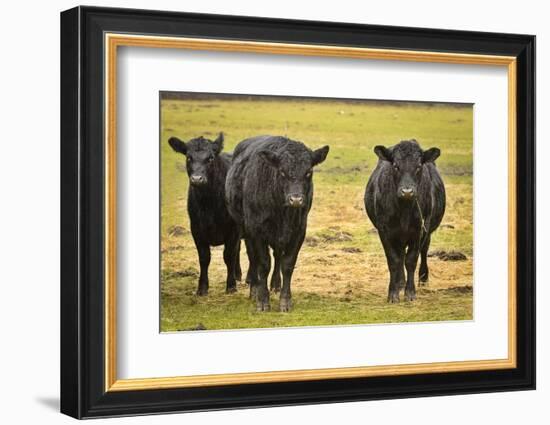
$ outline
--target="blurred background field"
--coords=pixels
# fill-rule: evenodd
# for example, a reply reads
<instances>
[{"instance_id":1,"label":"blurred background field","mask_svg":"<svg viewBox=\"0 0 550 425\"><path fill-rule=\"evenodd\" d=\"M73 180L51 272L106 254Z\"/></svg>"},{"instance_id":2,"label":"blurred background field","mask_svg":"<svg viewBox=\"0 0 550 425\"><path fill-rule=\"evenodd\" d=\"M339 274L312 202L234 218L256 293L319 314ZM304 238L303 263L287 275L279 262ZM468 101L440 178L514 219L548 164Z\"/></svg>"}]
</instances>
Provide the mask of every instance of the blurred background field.
<instances>
[{"instance_id":1,"label":"blurred background field","mask_svg":"<svg viewBox=\"0 0 550 425\"><path fill-rule=\"evenodd\" d=\"M161 99L161 272L161 331L202 330L457 320L473 319L473 139L473 111L471 105L439 104L400 102L352 101L244 96L189 95L164 93ZM278 313L278 295L271 294L272 312L257 313L244 282L239 283L237 294L225 295L225 266L222 256L223 247L212 247L209 296L200 298L195 295L199 269L197 253L191 235L186 207L188 179L184 170L185 158L171 150L166 140L173 135L185 140L202 135L213 140L220 130L225 133L225 151L232 151L236 144L247 137L264 134L283 135L301 141L311 148L330 145L329 157L314 172L314 200L309 217L306 240L300 253L292 282L293 306L291 313ZM389 275L385 257L377 234L364 210L363 197L366 184L377 160L372 148L379 143L388 146L409 138L416 138L423 148L439 147L442 153L437 163L447 189L447 209L441 226L432 236L429 286L417 288L417 301L410 303L386 304ZM243 243L241 262L244 274L248 265ZM466 258L458 261L452 253L462 253Z\"/></svg>"}]
</instances>

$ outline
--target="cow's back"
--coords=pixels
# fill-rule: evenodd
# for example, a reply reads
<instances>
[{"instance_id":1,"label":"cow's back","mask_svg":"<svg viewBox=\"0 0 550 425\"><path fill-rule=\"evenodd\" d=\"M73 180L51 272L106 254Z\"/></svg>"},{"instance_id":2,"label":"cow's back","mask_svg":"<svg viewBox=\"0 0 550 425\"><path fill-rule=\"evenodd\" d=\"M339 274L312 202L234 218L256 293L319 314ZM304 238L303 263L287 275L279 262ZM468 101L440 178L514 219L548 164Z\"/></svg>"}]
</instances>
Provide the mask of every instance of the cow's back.
<instances>
[{"instance_id":1,"label":"cow's back","mask_svg":"<svg viewBox=\"0 0 550 425\"><path fill-rule=\"evenodd\" d=\"M231 167L229 169L226 180L225 189L225 194L228 210L234 220L242 226L243 222L243 180L249 160L253 157L256 152L266 147L272 136L258 136L246 139L240 142L235 148L232 155Z\"/></svg>"}]
</instances>

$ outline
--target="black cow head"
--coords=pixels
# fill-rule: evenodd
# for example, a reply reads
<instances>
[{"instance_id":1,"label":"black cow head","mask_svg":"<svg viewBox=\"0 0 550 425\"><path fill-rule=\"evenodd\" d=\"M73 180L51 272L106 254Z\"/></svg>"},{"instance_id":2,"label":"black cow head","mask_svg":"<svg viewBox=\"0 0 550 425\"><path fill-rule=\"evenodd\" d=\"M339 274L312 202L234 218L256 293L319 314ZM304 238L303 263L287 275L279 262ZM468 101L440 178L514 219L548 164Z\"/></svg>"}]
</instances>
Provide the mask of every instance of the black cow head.
<instances>
[{"instance_id":1,"label":"black cow head","mask_svg":"<svg viewBox=\"0 0 550 425\"><path fill-rule=\"evenodd\" d=\"M433 162L440 156L440 149L433 148L423 151L417 141L413 139L408 141L402 141L398 144L390 148L378 145L373 150L381 160L390 162L392 165L392 173L397 189L397 194L398 198L406 201L411 201L416 199L418 187L422 173L423 168L426 163Z\"/></svg>"},{"instance_id":2,"label":"black cow head","mask_svg":"<svg viewBox=\"0 0 550 425\"><path fill-rule=\"evenodd\" d=\"M301 208L306 205L306 198L311 188L311 182L313 171L313 167L323 162L326 158L329 151L329 146L325 146L314 151L312 151L300 143L295 143L287 147L289 148L282 153L277 153L271 150L263 150L258 153L267 164L275 168L278 175L278 179L283 189L284 205L290 207Z\"/></svg>"},{"instance_id":3,"label":"black cow head","mask_svg":"<svg viewBox=\"0 0 550 425\"><path fill-rule=\"evenodd\" d=\"M187 159L186 164L187 172L191 185L199 187L207 184L213 168L216 159L223 149L223 144L224 138L223 133L220 133L216 140L212 141L201 136L185 143L176 137L172 137L167 141L175 151L185 155Z\"/></svg>"}]
</instances>

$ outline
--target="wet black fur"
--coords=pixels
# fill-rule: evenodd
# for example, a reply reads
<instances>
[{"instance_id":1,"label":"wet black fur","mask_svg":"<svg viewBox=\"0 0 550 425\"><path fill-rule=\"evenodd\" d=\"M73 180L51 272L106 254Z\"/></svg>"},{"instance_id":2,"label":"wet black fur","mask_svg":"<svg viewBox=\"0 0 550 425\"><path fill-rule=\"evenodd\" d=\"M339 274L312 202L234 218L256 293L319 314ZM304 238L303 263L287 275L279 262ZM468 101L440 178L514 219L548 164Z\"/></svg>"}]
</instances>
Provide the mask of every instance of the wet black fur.
<instances>
[{"instance_id":1,"label":"wet black fur","mask_svg":"<svg viewBox=\"0 0 550 425\"><path fill-rule=\"evenodd\" d=\"M247 245L251 271L251 297L256 297L258 311L269 310L269 292L267 288L267 279L271 266L270 246L273 251L275 265L270 288L276 292L281 286L281 269L282 273L282 285L280 297L280 311L289 311L291 307L291 279L295 264L306 233L308 213L312 205L313 185L311 174L313 166L323 161L328 153L329 146L313 151L300 142L277 136L258 136L243 141L235 148L233 162L227 177L226 186L226 198L229 211L241 228ZM303 200L301 207L289 206L289 195L301 195Z\"/></svg>"},{"instance_id":2,"label":"wet black fur","mask_svg":"<svg viewBox=\"0 0 550 425\"><path fill-rule=\"evenodd\" d=\"M415 140L401 142L393 147L376 146L375 151L380 159L367 184L364 198L367 214L378 231L385 252L390 273L390 281L388 295L388 302L399 302L399 290L405 285L405 299L411 301L416 297L414 275L420 253L421 259L419 277L421 284L428 281L427 253L429 248L432 233L440 224L444 214L446 201L444 184L434 162L441 152L436 148L423 151ZM414 191L415 199L404 199L399 196L403 188ZM404 266L407 272L406 285L405 284Z\"/></svg>"},{"instance_id":3,"label":"wet black fur","mask_svg":"<svg viewBox=\"0 0 550 425\"><path fill-rule=\"evenodd\" d=\"M221 152L223 148L223 133L214 142L200 136L185 143L175 137L170 138L168 142L175 151L187 156L186 167L188 176L200 175L206 179L206 183L199 185L189 183L187 207L190 221L192 235L198 252L200 267L200 273L197 295L207 295L209 286L208 271L211 256L210 251L211 246L224 245L224 259L227 269L226 292L236 292L236 280L241 280L241 272L239 259L240 241L239 231L237 225L228 212L225 203L225 184L227 173L231 164L231 154Z\"/></svg>"}]
</instances>

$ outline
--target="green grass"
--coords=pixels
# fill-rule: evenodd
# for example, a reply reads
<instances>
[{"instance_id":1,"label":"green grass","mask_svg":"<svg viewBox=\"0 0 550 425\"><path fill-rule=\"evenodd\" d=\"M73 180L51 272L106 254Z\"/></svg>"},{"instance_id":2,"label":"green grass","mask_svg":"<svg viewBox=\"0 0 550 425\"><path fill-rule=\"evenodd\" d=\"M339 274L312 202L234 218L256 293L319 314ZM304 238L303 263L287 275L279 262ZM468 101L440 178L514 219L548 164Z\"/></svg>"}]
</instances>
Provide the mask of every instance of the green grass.
<instances>
[{"instance_id":1,"label":"green grass","mask_svg":"<svg viewBox=\"0 0 550 425\"><path fill-rule=\"evenodd\" d=\"M231 100L213 99L166 100L161 101L161 195L161 330L170 331L198 328L220 329L452 320L472 319L472 183L472 107L465 106L400 103L350 103L337 101L277 100L255 99ZM238 294L225 295L225 270L221 247L213 248L210 272L210 294L203 298L194 296L197 282L198 260L189 230L189 222L186 210L187 176L182 170L184 157L173 152L166 142L172 134L185 140L201 135L212 138L220 131L225 133L225 150L230 151L244 138L261 134L286 135L313 148L329 144L330 152L326 161L314 172L315 194L307 231L307 240L302 248L293 280L293 311L288 314L278 312L278 298L272 295L272 313L256 313L245 285L239 285ZM388 276L386 261L378 238L364 212L363 195L367 180L377 160L372 148L378 144L390 145L407 138L416 138L425 149L437 145L443 152L437 162L447 188L447 208L442 227L433 235L431 250L459 251L467 255L468 261L447 262L430 257L430 287L419 290L417 302L392 305L386 303ZM240 265L246 270L246 255L243 248Z\"/></svg>"}]
</instances>

